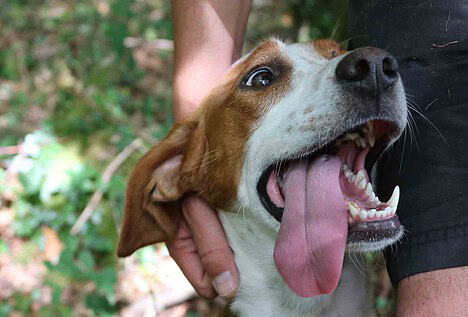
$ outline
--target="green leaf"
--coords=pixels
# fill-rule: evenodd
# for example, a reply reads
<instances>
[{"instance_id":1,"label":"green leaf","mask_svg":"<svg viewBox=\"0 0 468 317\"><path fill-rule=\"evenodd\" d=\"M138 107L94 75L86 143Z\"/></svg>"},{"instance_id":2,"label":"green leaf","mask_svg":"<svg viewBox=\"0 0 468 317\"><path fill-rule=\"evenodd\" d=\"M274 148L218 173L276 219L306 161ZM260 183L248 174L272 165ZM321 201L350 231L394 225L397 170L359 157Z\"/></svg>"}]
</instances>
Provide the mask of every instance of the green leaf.
<instances>
[{"instance_id":1,"label":"green leaf","mask_svg":"<svg viewBox=\"0 0 468 317\"><path fill-rule=\"evenodd\" d=\"M81 250L83 251L80 251L78 258L79 263L81 264L80 266L82 271L87 271L85 272L94 271L95 263L93 256L90 251L86 250Z\"/></svg>"}]
</instances>

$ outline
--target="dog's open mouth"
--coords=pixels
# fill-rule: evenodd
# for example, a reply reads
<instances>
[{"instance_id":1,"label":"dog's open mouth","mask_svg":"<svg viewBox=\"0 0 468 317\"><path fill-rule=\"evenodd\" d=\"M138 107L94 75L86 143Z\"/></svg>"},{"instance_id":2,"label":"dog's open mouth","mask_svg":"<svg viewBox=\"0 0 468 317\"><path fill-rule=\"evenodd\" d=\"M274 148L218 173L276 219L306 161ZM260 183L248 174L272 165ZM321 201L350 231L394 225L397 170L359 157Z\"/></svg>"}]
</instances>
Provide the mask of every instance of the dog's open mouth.
<instances>
[{"instance_id":1,"label":"dog's open mouth","mask_svg":"<svg viewBox=\"0 0 468 317\"><path fill-rule=\"evenodd\" d=\"M274 257L277 268L289 286L298 294L304 296L314 296L328 293L334 289L339 278L345 249L351 250L368 251L380 249L397 240L403 231L399 221L395 214L399 198L399 188L395 187L393 194L387 202L381 202L374 191L369 176L373 166L383 151L395 136L401 132L396 124L382 120L371 120L344 132L324 146L308 155L276 163L265 170L257 185L258 194L268 212L281 223L280 228L275 244Z\"/></svg>"},{"instance_id":2,"label":"dog's open mouth","mask_svg":"<svg viewBox=\"0 0 468 317\"><path fill-rule=\"evenodd\" d=\"M362 124L346 132L317 151L300 158L279 162L267 169L259 182L259 193L268 210L276 220L281 221L285 205L284 181L289 168L298 162L310 162L320 157L338 156L341 162L341 170L339 176L339 182L348 216L348 245L364 242L376 242L381 239L397 238L400 233L400 225L396 213L400 193L398 185L396 186L390 199L386 202L381 202L375 193L369 177L373 166L390 141L396 129L392 122L377 120Z\"/></svg>"}]
</instances>

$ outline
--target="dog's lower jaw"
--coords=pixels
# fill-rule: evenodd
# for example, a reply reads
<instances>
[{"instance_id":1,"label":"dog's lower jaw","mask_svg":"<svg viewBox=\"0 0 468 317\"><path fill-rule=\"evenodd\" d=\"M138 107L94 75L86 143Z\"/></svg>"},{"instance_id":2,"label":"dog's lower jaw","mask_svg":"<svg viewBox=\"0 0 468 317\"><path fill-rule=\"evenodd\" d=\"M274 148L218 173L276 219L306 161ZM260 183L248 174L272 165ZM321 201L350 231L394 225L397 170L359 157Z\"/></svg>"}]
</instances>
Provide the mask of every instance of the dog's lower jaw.
<instances>
[{"instance_id":1,"label":"dog's lower jaw","mask_svg":"<svg viewBox=\"0 0 468 317\"><path fill-rule=\"evenodd\" d=\"M297 295L288 288L276 268L273 260L274 238L274 231L264 226L258 224L258 219L252 216L251 211L241 209L239 213L225 212L219 213L231 246L235 254L236 261L240 274L241 285L236 297L232 304L231 309L241 317L264 316L278 317L289 316L360 316L374 316L369 294L367 294L365 277L346 256L339 284L334 292L328 295L324 295L311 298L304 298Z\"/></svg>"}]
</instances>

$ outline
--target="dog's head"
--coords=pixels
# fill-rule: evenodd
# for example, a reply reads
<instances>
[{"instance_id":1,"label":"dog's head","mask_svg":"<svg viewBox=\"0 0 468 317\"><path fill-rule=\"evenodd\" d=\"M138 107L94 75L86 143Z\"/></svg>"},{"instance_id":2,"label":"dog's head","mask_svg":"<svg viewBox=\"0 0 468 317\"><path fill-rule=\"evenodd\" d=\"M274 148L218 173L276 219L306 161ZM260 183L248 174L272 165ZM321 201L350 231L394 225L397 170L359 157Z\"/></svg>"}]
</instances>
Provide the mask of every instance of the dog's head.
<instances>
[{"instance_id":1,"label":"dog's head","mask_svg":"<svg viewBox=\"0 0 468 317\"><path fill-rule=\"evenodd\" d=\"M395 214L399 196L398 186L388 202L382 202L375 196L369 177L373 166L382 152L400 136L407 123L406 99L395 59L384 51L374 48L363 48L347 53L334 41L322 40L309 44L287 45L274 40L263 43L234 65L191 118L175 126L168 136L139 161L128 182L124 223L118 248L118 256L126 256L145 245L172 239L181 218L180 200L185 194L196 193L218 210L228 213L243 209L249 211L257 226L271 232L275 242L273 258L277 269L290 288L303 297L330 293L338 283L345 249L366 251L380 249L392 243L401 236L402 229Z\"/></svg>"}]
</instances>

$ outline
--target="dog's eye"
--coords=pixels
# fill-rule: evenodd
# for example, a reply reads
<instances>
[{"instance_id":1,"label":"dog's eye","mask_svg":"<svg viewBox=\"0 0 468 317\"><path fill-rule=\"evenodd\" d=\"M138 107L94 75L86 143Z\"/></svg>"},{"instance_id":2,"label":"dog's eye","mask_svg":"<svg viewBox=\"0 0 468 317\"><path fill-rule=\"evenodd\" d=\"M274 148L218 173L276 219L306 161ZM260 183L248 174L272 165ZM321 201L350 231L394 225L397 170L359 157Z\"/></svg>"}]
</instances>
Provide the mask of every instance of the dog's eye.
<instances>
[{"instance_id":1,"label":"dog's eye","mask_svg":"<svg viewBox=\"0 0 468 317\"><path fill-rule=\"evenodd\" d=\"M258 87L258 88L262 87L267 86L273 81L274 77L274 76L270 70L265 68L263 68L255 71L251 73L247 79L244 84L247 86L252 87Z\"/></svg>"}]
</instances>

